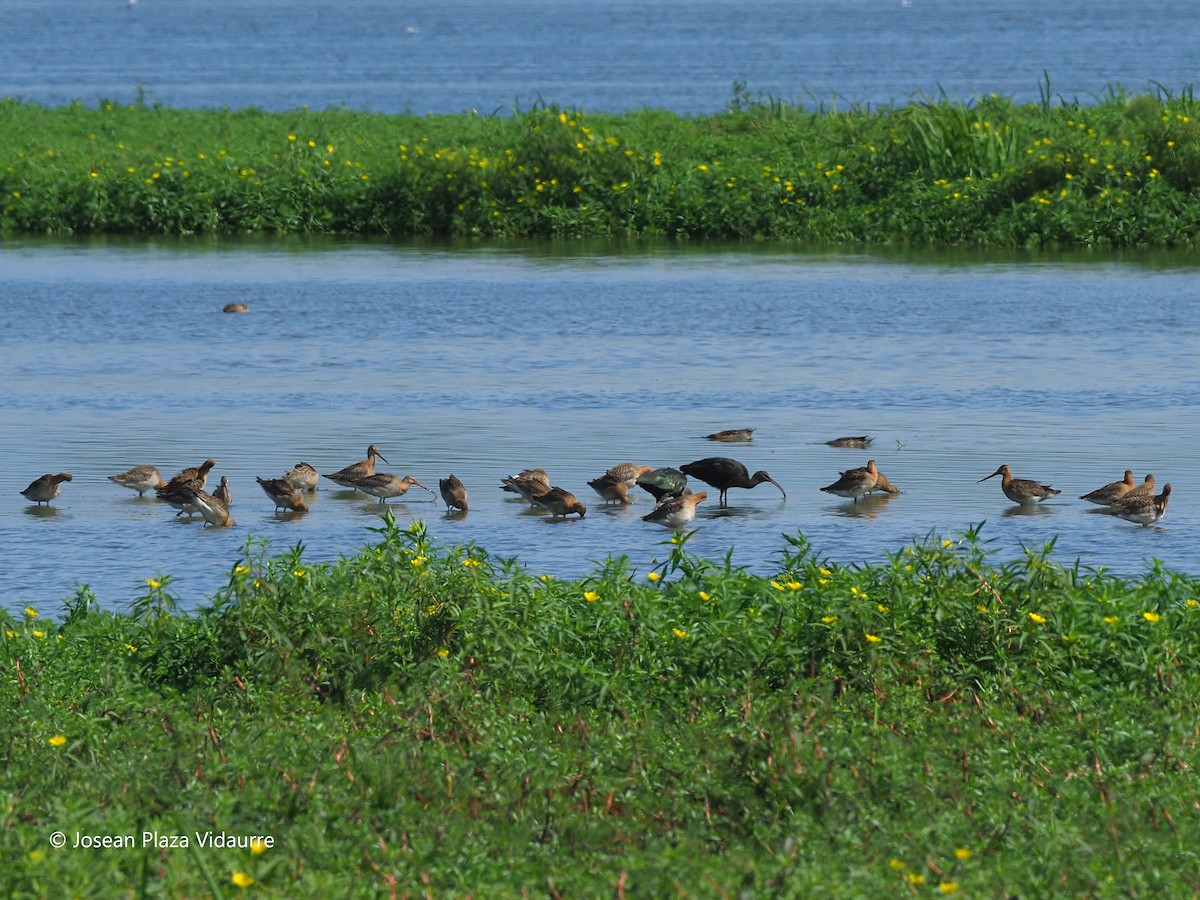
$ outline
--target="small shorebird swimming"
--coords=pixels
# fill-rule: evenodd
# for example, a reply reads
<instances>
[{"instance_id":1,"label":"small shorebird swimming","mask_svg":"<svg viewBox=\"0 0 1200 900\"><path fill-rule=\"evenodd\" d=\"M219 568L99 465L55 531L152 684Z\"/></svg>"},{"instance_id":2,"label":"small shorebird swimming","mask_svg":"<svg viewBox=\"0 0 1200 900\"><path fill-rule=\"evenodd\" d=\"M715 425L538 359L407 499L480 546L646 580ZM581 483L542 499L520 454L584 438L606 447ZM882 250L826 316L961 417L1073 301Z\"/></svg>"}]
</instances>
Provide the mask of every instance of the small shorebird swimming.
<instances>
[{"instance_id":1,"label":"small shorebird swimming","mask_svg":"<svg viewBox=\"0 0 1200 900\"><path fill-rule=\"evenodd\" d=\"M832 440L826 441L826 444L833 447L856 449L867 449L873 441L872 436L863 436L844 436Z\"/></svg>"},{"instance_id":2,"label":"small shorebird swimming","mask_svg":"<svg viewBox=\"0 0 1200 900\"><path fill-rule=\"evenodd\" d=\"M228 485L228 476L222 475L220 479L220 483L217 489L213 492L213 496L216 498L228 508L232 506L232 497L230 489Z\"/></svg>"},{"instance_id":3,"label":"small shorebird swimming","mask_svg":"<svg viewBox=\"0 0 1200 900\"><path fill-rule=\"evenodd\" d=\"M564 517L572 513L577 513L580 519L586 515L586 505L579 501L573 494L559 487L551 487L549 490L533 498L535 503L550 511L553 517Z\"/></svg>"},{"instance_id":4,"label":"small shorebird swimming","mask_svg":"<svg viewBox=\"0 0 1200 900\"><path fill-rule=\"evenodd\" d=\"M859 497L871 493L878 486L879 474L874 460L869 460L866 466L852 469L841 472L839 479L827 486L820 488L821 491L852 499L856 503Z\"/></svg>"},{"instance_id":5,"label":"small shorebird swimming","mask_svg":"<svg viewBox=\"0 0 1200 900\"><path fill-rule=\"evenodd\" d=\"M410 475L398 476L388 473L380 473L355 479L350 485L363 492L379 498L380 503L385 503L387 499L402 496L414 485L433 494L433 492Z\"/></svg>"},{"instance_id":6,"label":"small shorebird swimming","mask_svg":"<svg viewBox=\"0 0 1200 900\"><path fill-rule=\"evenodd\" d=\"M231 314L243 314L249 312L249 307L243 303L229 303L224 306L223 312Z\"/></svg>"},{"instance_id":7,"label":"small shorebird swimming","mask_svg":"<svg viewBox=\"0 0 1200 900\"><path fill-rule=\"evenodd\" d=\"M265 479L256 476L256 480L263 490L275 505L275 510L283 509L303 512L308 510L299 487L285 477L275 479Z\"/></svg>"},{"instance_id":8,"label":"small shorebird swimming","mask_svg":"<svg viewBox=\"0 0 1200 900\"><path fill-rule=\"evenodd\" d=\"M1164 514L1172 489L1169 483L1164 485L1162 492L1156 496L1151 494L1143 494L1132 496L1127 495L1114 503L1111 508L1115 514L1124 519L1146 526L1158 521Z\"/></svg>"},{"instance_id":9,"label":"small shorebird swimming","mask_svg":"<svg viewBox=\"0 0 1200 900\"><path fill-rule=\"evenodd\" d=\"M301 491L315 492L320 476L314 467L305 462L301 461L282 477Z\"/></svg>"},{"instance_id":10,"label":"small shorebird swimming","mask_svg":"<svg viewBox=\"0 0 1200 900\"><path fill-rule=\"evenodd\" d=\"M200 510L193 504L192 489L204 491L209 471L217 464L214 458L208 458L200 466L186 468L171 479L167 483L156 488L156 496L178 510L177 515L186 513L190 516Z\"/></svg>"},{"instance_id":11,"label":"small shorebird swimming","mask_svg":"<svg viewBox=\"0 0 1200 900\"><path fill-rule=\"evenodd\" d=\"M1022 479L1013 479L1009 465L1001 465L996 471L976 483L980 483L998 475L1002 476L1001 488L1004 494L1009 500L1022 505L1033 505L1047 498L1061 493L1061 491L1035 481Z\"/></svg>"},{"instance_id":12,"label":"small shorebird swimming","mask_svg":"<svg viewBox=\"0 0 1200 900\"><path fill-rule=\"evenodd\" d=\"M461 480L456 475L452 474L445 478L439 479L439 491L449 513L453 509L457 509L463 512L468 512L468 497L467 490Z\"/></svg>"},{"instance_id":13,"label":"small shorebird swimming","mask_svg":"<svg viewBox=\"0 0 1200 900\"><path fill-rule=\"evenodd\" d=\"M373 476L375 472L376 459L382 459L385 463L388 462L379 451L376 445L372 444L367 448L367 458L346 467L334 473L325 475L328 479L344 487L358 487L353 482L361 478Z\"/></svg>"},{"instance_id":14,"label":"small shorebird swimming","mask_svg":"<svg viewBox=\"0 0 1200 900\"><path fill-rule=\"evenodd\" d=\"M123 487L136 491L141 498L147 490L155 490L165 483L158 469L153 466L137 466L125 472L108 477L109 480Z\"/></svg>"},{"instance_id":15,"label":"small shorebird swimming","mask_svg":"<svg viewBox=\"0 0 1200 900\"><path fill-rule=\"evenodd\" d=\"M20 492L23 496L39 505L44 502L48 505L50 501L59 495L62 482L72 480L73 476L69 473L46 474L36 479L26 488Z\"/></svg>"},{"instance_id":16,"label":"small shorebird swimming","mask_svg":"<svg viewBox=\"0 0 1200 900\"><path fill-rule=\"evenodd\" d=\"M636 479L635 483L653 496L656 501L660 501L665 497L678 497L687 491L687 476L676 468L664 467L652 470Z\"/></svg>"},{"instance_id":17,"label":"small shorebird swimming","mask_svg":"<svg viewBox=\"0 0 1200 900\"><path fill-rule=\"evenodd\" d=\"M694 520L696 513L696 506L707 498L707 492L702 491L694 494L688 493L662 500L649 514L642 517L644 521L660 524L673 529L683 528Z\"/></svg>"},{"instance_id":18,"label":"small shorebird swimming","mask_svg":"<svg viewBox=\"0 0 1200 900\"><path fill-rule=\"evenodd\" d=\"M628 493L629 487L626 482L614 476L610 472L587 482L605 502L618 502L624 505L633 502Z\"/></svg>"},{"instance_id":19,"label":"small shorebird swimming","mask_svg":"<svg viewBox=\"0 0 1200 900\"><path fill-rule=\"evenodd\" d=\"M705 435L705 439L721 442L747 442L752 440L752 434L755 428L741 428L739 429L728 429Z\"/></svg>"},{"instance_id":20,"label":"small shorebird swimming","mask_svg":"<svg viewBox=\"0 0 1200 900\"><path fill-rule=\"evenodd\" d=\"M536 505L535 498L550 489L550 484L548 476L544 469L538 468L536 469L526 469L515 476L507 476L502 479L501 489L507 492L518 494L532 505Z\"/></svg>"},{"instance_id":21,"label":"small shorebird swimming","mask_svg":"<svg viewBox=\"0 0 1200 900\"><path fill-rule=\"evenodd\" d=\"M226 504L218 498L202 489L197 489L189 485L184 485L183 489L191 495L191 503L205 520L205 527L210 524L220 527L232 526L236 524L230 513Z\"/></svg>"},{"instance_id":22,"label":"small shorebird swimming","mask_svg":"<svg viewBox=\"0 0 1200 900\"><path fill-rule=\"evenodd\" d=\"M723 506L727 505L727 491L733 487L750 489L762 483L769 482L776 486L786 501L786 493L780 484L766 472L761 470L750 475L746 466L737 460L724 457L712 457L695 461L680 467L683 473L718 489L719 493L719 505Z\"/></svg>"},{"instance_id":23,"label":"small shorebird swimming","mask_svg":"<svg viewBox=\"0 0 1200 900\"><path fill-rule=\"evenodd\" d=\"M1122 481L1112 482L1081 496L1080 499L1096 504L1109 506L1129 493L1136 486L1132 470L1126 470Z\"/></svg>"}]
</instances>

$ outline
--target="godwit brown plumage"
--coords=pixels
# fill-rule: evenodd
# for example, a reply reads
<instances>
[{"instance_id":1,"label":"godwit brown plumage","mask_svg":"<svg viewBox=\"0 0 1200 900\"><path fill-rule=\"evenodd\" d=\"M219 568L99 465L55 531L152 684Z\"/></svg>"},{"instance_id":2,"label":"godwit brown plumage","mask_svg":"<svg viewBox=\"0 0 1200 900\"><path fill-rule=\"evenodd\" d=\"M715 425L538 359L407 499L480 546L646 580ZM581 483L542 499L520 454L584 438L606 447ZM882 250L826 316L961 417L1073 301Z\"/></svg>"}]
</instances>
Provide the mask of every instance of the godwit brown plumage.
<instances>
[{"instance_id":1,"label":"godwit brown plumage","mask_svg":"<svg viewBox=\"0 0 1200 900\"><path fill-rule=\"evenodd\" d=\"M660 501L665 497L677 497L683 494L687 489L688 482L685 474L677 469L668 467L664 467L652 470L637 478L635 483L653 496L656 501Z\"/></svg>"},{"instance_id":2,"label":"godwit brown plumage","mask_svg":"<svg viewBox=\"0 0 1200 900\"><path fill-rule=\"evenodd\" d=\"M1158 521L1164 514L1172 489L1169 483L1164 485L1162 492L1158 495L1144 494L1131 496L1127 495L1114 503L1111 508L1116 515L1124 519L1146 526Z\"/></svg>"},{"instance_id":3,"label":"godwit brown plumage","mask_svg":"<svg viewBox=\"0 0 1200 900\"><path fill-rule=\"evenodd\" d=\"M753 428L742 428L738 429L728 429L705 435L706 439L719 442L747 442L752 440L752 433L757 429Z\"/></svg>"},{"instance_id":4,"label":"godwit brown plumage","mask_svg":"<svg viewBox=\"0 0 1200 900\"><path fill-rule=\"evenodd\" d=\"M750 489L760 484L768 482L776 486L786 501L786 493L780 484L766 472L761 470L750 475L745 465L736 460L725 457L713 457L703 459L681 466L683 473L706 483L719 490L719 505L727 505L727 491L733 487Z\"/></svg>"},{"instance_id":5,"label":"godwit brown plumage","mask_svg":"<svg viewBox=\"0 0 1200 900\"><path fill-rule=\"evenodd\" d=\"M900 489L892 484L882 472L877 472L877 480L871 492L879 492L891 494L897 494L902 493Z\"/></svg>"},{"instance_id":6,"label":"godwit brown plumage","mask_svg":"<svg viewBox=\"0 0 1200 900\"><path fill-rule=\"evenodd\" d=\"M355 488L378 498L381 503L385 503L387 499L403 496L411 486L417 486L432 494L433 492L410 475L399 476L389 473L378 473L373 475L355 479L350 483Z\"/></svg>"},{"instance_id":7,"label":"godwit brown plumage","mask_svg":"<svg viewBox=\"0 0 1200 900\"><path fill-rule=\"evenodd\" d=\"M1107 484L1102 487L1081 496L1080 499L1096 504L1109 506L1129 493L1136 486L1132 470L1126 470L1123 480Z\"/></svg>"},{"instance_id":8,"label":"godwit brown plumage","mask_svg":"<svg viewBox=\"0 0 1200 900\"><path fill-rule=\"evenodd\" d=\"M26 488L20 492L27 499L39 505L43 503L49 504L51 500L59 496L62 482L72 480L73 476L69 473L46 474L36 479Z\"/></svg>"},{"instance_id":9,"label":"godwit brown plumage","mask_svg":"<svg viewBox=\"0 0 1200 900\"><path fill-rule=\"evenodd\" d=\"M840 477L834 482L820 489L821 491L844 497L851 498L856 503L858 498L867 494L874 490L878 483L879 475L875 460L869 460L866 466L847 470L840 473Z\"/></svg>"},{"instance_id":10,"label":"godwit brown plumage","mask_svg":"<svg viewBox=\"0 0 1200 900\"><path fill-rule=\"evenodd\" d=\"M839 448L862 449L868 448L873 441L873 437L864 435L862 436L844 436L832 440L826 441L827 445Z\"/></svg>"},{"instance_id":11,"label":"godwit brown plumage","mask_svg":"<svg viewBox=\"0 0 1200 900\"><path fill-rule=\"evenodd\" d=\"M217 489L213 492L213 496L215 497L228 508L231 508L232 502L232 497L228 482L228 476L222 475L220 479L220 483Z\"/></svg>"},{"instance_id":12,"label":"godwit brown plumage","mask_svg":"<svg viewBox=\"0 0 1200 900\"><path fill-rule=\"evenodd\" d=\"M314 467L302 460L294 466L290 471L284 474L283 478L300 490L310 492L316 491L320 475Z\"/></svg>"},{"instance_id":13,"label":"godwit brown plumage","mask_svg":"<svg viewBox=\"0 0 1200 900\"><path fill-rule=\"evenodd\" d=\"M156 489L165 483L157 467L151 466L137 466L125 472L108 477L109 480L121 486L137 492L140 497L144 496L145 492Z\"/></svg>"},{"instance_id":14,"label":"godwit brown plumage","mask_svg":"<svg viewBox=\"0 0 1200 900\"><path fill-rule=\"evenodd\" d=\"M564 517L572 513L577 513L580 519L586 515L586 505L581 502L571 493L559 487L551 487L549 490L533 498L536 504L550 511L553 517Z\"/></svg>"},{"instance_id":15,"label":"godwit brown plumage","mask_svg":"<svg viewBox=\"0 0 1200 900\"><path fill-rule=\"evenodd\" d=\"M694 494L684 494L678 497L665 499L660 503L648 514L642 517L644 521L660 524L673 529L683 528L694 520L696 513L696 506L707 498L707 492L702 491Z\"/></svg>"},{"instance_id":16,"label":"godwit brown plumage","mask_svg":"<svg viewBox=\"0 0 1200 900\"><path fill-rule=\"evenodd\" d=\"M202 489L196 489L192 484L185 484L181 488L191 495L191 503L205 520L205 527L210 524L220 527L232 526L236 524L230 513L226 504L218 498Z\"/></svg>"},{"instance_id":17,"label":"godwit brown plumage","mask_svg":"<svg viewBox=\"0 0 1200 900\"><path fill-rule=\"evenodd\" d=\"M587 482L605 502L617 502L623 505L633 502L628 493L629 489L627 483L610 473L606 473L601 476Z\"/></svg>"},{"instance_id":18,"label":"godwit brown plumage","mask_svg":"<svg viewBox=\"0 0 1200 900\"><path fill-rule=\"evenodd\" d=\"M358 479L375 475L376 459L382 459L385 463L389 462L382 455L376 445L372 444L368 447L366 459L357 462L324 477L344 487L358 487L354 482Z\"/></svg>"},{"instance_id":19,"label":"godwit brown plumage","mask_svg":"<svg viewBox=\"0 0 1200 900\"><path fill-rule=\"evenodd\" d=\"M1155 478L1153 474L1147 474L1143 482L1130 490L1124 495L1123 500L1141 496L1153 496L1155 489Z\"/></svg>"},{"instance_id":20,"label":"godwit brown plumage","mask_svg":"<svg viewBox=\"0 0 1200 900\"><path fill-rule=\"evenodd\" d=\"M1047 498L1061 493L1061 491L1035 481L1023 479L1013 479L1009 465L1001 465L996 471L976 483L980 483L998 475L1002 476L1001 488L1004 494L1009 500L1022 505L1032 505L1042 501Z\"/></svg>"},{"instance_id":21,"label":"godwit brown plumage","mask_svg":"<svg viewBox=\"0 0 1200 900\"><path fill-rule=\"evenodd\" d=\"M300 488L284 476L277 479L266 479L256 476L256 480L266 494L274 503L276 511L283 509L303 512L308 510L301 492Z\"/></svg>"},{"instance_id":22,"label":"godwit brown plumage","mask_svg":"<svg viewBox=\"0 0 1200 900\"><path fill-rule=\"evenodd\" d=\"M172 478L165 484L156 489L156 496L178 510L177 515L186 513L190 516L200 510L193 502L193 490L204 490L209 473L216 463L216 459L208 458L200 466L186 468Z\"/></svg>"},{"instance_id":23,"label":"godwit brown plumage","mask_svg":"<svg viewBox=\"0 0 1200 900\"><path fill-rule=\"evenodd\" d=\"M547 474L544 469L527 469L514 476L507 476L502 480L501 489L507 492L518 494L532 505L536 505L536 498L550 489L550 482Z\"/></svg>"},{"instance_id":24,"label":"godwit brown plumage","mask_svg":"<svg viewBox=\"0 0 1200 900\"><path fill-rule=\"evenodd\" d=\"M608 469L605 474L624 483L628 487L632 487L636 482L637 478L652 471L654 467L638 465L631 463L623 463L613 466Z\"/></svg>"},{"instance_id":25,"label":"godwit brown plumage","mask_svg":"<svg viewBox=\"0 0 1200 900\"><path fill-rule=\"evenodd\" d=\"M468 512L468 494L464 484L456 475L452 474L439 480L439 491L449 513L453 508L464 512Z\"/></svg>"}]
</instances>

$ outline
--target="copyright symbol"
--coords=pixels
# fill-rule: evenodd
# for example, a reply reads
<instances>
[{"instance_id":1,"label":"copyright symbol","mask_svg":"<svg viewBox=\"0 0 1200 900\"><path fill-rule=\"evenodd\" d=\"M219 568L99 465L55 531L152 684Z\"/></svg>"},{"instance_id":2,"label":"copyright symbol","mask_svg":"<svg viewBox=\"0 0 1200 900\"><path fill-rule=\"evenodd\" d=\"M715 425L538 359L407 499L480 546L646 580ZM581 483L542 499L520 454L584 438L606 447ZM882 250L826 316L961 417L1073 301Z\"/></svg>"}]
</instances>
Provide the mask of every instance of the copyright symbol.
<instances>
[{"instance_id":1,"label":"copyright symbol","mask_svg":"<svg viewBox=\"0 0 1200 900\"><path fill-rule=\"evenodd\" d=\"M66 842L66 837L64 833L60 831L56 831L50 835L49 841L52 847L56 849L60 849L64 847Z\"/></svg>"}]
</instances>

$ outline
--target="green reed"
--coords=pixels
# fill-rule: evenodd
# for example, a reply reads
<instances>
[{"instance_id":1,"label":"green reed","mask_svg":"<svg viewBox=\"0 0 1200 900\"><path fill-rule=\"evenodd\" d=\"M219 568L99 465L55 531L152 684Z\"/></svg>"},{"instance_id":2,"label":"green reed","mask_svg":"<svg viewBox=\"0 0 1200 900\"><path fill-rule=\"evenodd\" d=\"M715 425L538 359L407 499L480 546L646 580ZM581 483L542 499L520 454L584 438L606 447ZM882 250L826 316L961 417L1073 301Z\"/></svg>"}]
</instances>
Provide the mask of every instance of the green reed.
<instances>
[{"instance_id":1,"label":"green reed","mask_svg":"<svg viewBox=\"0 0 1200 900\"><path fill-rule=\"evenodd\" d=\"M6 896L167 895L630 896L1186 896L1198 893L1196 755L1200 613L1196 579L1153 565L1134 580L1058 563L1049 545L1008 563L993 562L976 531L907 545L879 566L839 566L818 557L801 534L786 537L770 577L692 555L685 535L672 537L647 572L610 558L581 580L561 580L470 545L438 548L420 523L402 529L387 515L370 546L335 563L310 563L299 547L277 555L252 538L209 606L182 616L168 576L154 575L127 615L100 611L84 586L58 623L35 608L0 617L0 718L6 738L0 782L0 887ZM214 831L272 838L240 849L143 847L141 833L190 834ZM138 836L137 847L106 850L52 849L54 832Z\"/></svg>"},{"instance_id":2,"label":"green reed","mask_svg":"<svg viewBox=\"0 0 1200 900\"><path fill-rule=\"evenodd\" d=\"M1050 96L1048 86L1042 103L1020 104L993 95L968 103L943 98L896 107L809 110L738 91L725 112L689 118L651 109L610 116L546 105L501 116L402 116L339 110L182 110L110 103L47 108L8 99L0 104L0 234L183 234L316 233L466 237L641 237L779 240L823 244L922 244L1009 247L1086 246L1193 246L1200 216L1200 122L1191 90L1130 97L1116 91L1089 105Z\"/></svg>"}]
</instances>

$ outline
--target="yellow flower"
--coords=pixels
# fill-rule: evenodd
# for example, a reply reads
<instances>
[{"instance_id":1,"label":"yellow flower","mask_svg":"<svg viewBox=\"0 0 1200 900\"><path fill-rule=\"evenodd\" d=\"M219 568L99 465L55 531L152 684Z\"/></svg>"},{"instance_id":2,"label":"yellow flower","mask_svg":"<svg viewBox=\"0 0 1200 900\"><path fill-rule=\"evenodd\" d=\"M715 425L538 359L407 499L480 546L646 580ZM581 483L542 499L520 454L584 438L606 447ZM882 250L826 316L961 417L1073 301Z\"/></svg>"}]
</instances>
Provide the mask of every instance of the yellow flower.
<instances>
[{"instance_id":1,"label":"yellow flower","mask_svg":"<svg viewBox=\"0 0 1200 900\"><path fill-rule=\"evenodd\" d=\"M958 889L958 885L954 882L941 882L938 887L939 891L944 894L950 894L956 892Z\"/></svg>"},{"instance_id":2,"label":"yellow flower","mask_svg":"<svg viewBox=\"0 0 1200 900\"><path fill-rule=\"evenodd\" d=\"M1142 616L1147 622L1156 623L1160 620L1160 616L1157 612L1149 611L1142 612Z\"/></svg>"},{"instance_id":3,"label":"yellow flower","mask_svg":"<svg viewBox=\"0 0 1200 900\"><path fill-rule=\"evenodd\" d=\"M462 561L464 567L472 568L481 566L479 560L472 558L467 558Z\"/></svg>"},{"instance_id":4,"label":"yellow flower","mask_svg":"<svg viewBox=\"0 0 1200 900\"><path fill-rule=\"evenodd\" d=\"M549 574L542 574L537 578L544 583L548 583L553 580L553 576Z\"/></svg>"},{"instance_id":5,"label":"yellow flower","mask_svg":"<svg viewBox=\"0 0 1200 900\"><path fill-rule=\"evenodd\" d=\"M600 596L597 592L593 591L586 591L583 596L586 601L590 603L598 600Z\"/></svg>"},{"instance_id":6,"label":"yellow flower","mask_svg":"<svg viewBox=\"0 0 1200 900\"><path fill-rule=\"evenodd\" d=\"M866 596L865 592L860 590L857 586L852 586L850 590L851 595L855 597L864 597Z\"/></svg>"},{"instance_id":7,"label":"yellow flower","mask_svg":"<svg viewBox=\"0 0 1200 900\"><path fill-rule=\"evenodd\" d=\"M301 569L293 570L293 575L297 578L301 579L306 578L308 574L305 570Z\"/></svg>"},{"instance_id":8,"label":"yellow flower","mask_svg":"<svg viewBox=\"0 0 1200 900\"><path fill-rule=\"evenodd\" d=\"M235 567L235 574L244 574L249 571L249 567L244 565L240 565Z\"/></svg>"},{"instance_id":9,"label":"yellow flower","mask_svg":"<svg viewBox=\"0 0 1200 900\"><path fill-rule=\"evenodd\" d=\"M26 616L30 618L36 618L40 615L36 610L30 607L25 607L24 611Z\"/></svg>"},{"instance_id":10,"label":"yellow flower","mask_svg":"<svg viewBox=\"0 0 1200 900\"><path fill-rule=\"evenodd\" d=\"M646 576L647 580L651 582L656 582L660 580L661 576L658 572L651 571Z\"/></svg>"},{"instance_id":11,"label":"yellow flower","mask_svg":"<svg viewBox=\"0 0 1200 900\"><path fill-rule=\"evenodd\" d=\"M870 633L864 633L866 640L870 643L879 643L882 639L878 636Z\"/></svg>"},{"instance_id":12,"label":"yellow flower","mask_svg":"<svg viewBox=\"0 0 1200 900\"><path fill-rule=\"evenodd\" d=\"M448 648L444 647L440 647L437 651L437 655L442 658L447 658L450 652Z\"/></svg>"},{"instance_id":13,"label":"yellow flower","mask_svg":"<svg viewBox=\"0 0 1200 900\"><path fill-rule=\"evenodd\" d=\"M294 142L298 139L297 138L295 134L289 134L286 139L290 142Z\"/></svg>"},{"instance_id":14,"label":"yellow flower","mask_svg":"<svg viewBox=\"0 0 1200 900\"><path fill-rule=\"evenodd\" d=\"M676 638L681 639L687 638L689 636L687 631L678 628L674 628L673 632Z\"/></svg>"},{"instance_id":15,"label":"yellow flower","mask_svg":"<svg viewBox=\"0 0 1200 900\"><path fill-rule=\"evenodd\" d=\"M137 647L131 644L127 643L125 646L128 652L132 654L137 652Z\"/></svg>"},{"instance_id":16,"label":"yellow flower","mask_svg":"<svg viewBox=\"0 0 1200 900\"><path fill-rule=\"evenodd\" d=\"M13 639L16 637L16 633L10 629L6 629L5 634L8 639Z\"/></svg>"},{"instance_id":17,"label":"yellow flower","mask_svg":"<svg viewBox=\"0 0 1200 900\"><path fill-rule=\"evenodd\" d=\"M1029 612L1029 617L1032 621L1038 624L1042 624L1046 623L1047 619L1039 614L1033 612Z\"/></svg>"},{"instance_id":18,"label":"yellow flower","mask_svg":"<svg viewBox=\"0 0 1200 900\"><path fill-rule=\"evenodd\" d=\"M1193 598L1188 598L1185 602L1186 607L1193 609L1200 605L1200 602Z\"/></svg>"},{"instance_id":19,"label":"yellow flower","mask_svg":"<svg viewBox=\"0 0 1200 900\"><path fill-rule=\"evenodd\" d=\"M822 623L827 624L832 624L837 621L837 616L826 616L821 619Z\"/></svg>"},{"instance_id":20,"label":"yellow flower","mask_svg":"<svg viewBox=\"0 0 1200 900\"><path fill-rule=\"evenodd\" d=\"M239 871L232 873L231 881L240 888L245 888L254 884L254 879L246 873Z\"/></svg>"},{"instance_id":21,"label":"yellow flower","mask_svg":"<svg viewBox=\"0 0 1200 900\"><path fill-rule=\"evenodd\" d=\"M781 591L784 590L784 586L779 582L775 580L770 580L770 586L777 590Z\"/></svg>"},{"instance_id":22,"label":"yellow flower","mask_svg":"<svg viewBox=\"0 0 1200 900\"><path fill-rule=\"evenodd\" d=\"M925 877L918 873L909 873L904 877L908 883L915 886L919 886L925 884Z\"/></svg>"},{"instance_id":23,"label":"yellow flower","mask_svg":"<svg viewBox=\"0 0 1200 900\"><path fill-rule=\"evenodd\" d=\"M832 573L830 570L824 567L820 567L818 570L822 576L828 576Z\"/></svg>"},{"instance_id":24,"label":"yellow flower","mask_svg":"<svg viewBox=\"0 0 1200 900\"><path fill-rule=\"evenodd\" d=\"M888 863L889 867L895 870L901 871L907 868L907 865L902 861L896 858L891 858Z\"/></svg>"},{"instance_id":25,"label":"yellow flower","mask_svg":"<svg viewBox=\"0 0 1200 900\"><path fill-rule=\"evenodd\" d=\"M945 538L942 542L942 547L947 549L953 546L953 541Z\"/></svg>"},{"instance_id":26,"label":"yellow flower","mask_svg":"<svg viewBox=\"0 0 1200 900\"><path fill-rule=\"evenodd\" d=\"M1102 621L1106 624L1114 624L1119 621L1119 617L1114 615L1110 616L1105 616Z\"/></svg>"},{"instance_id":27,"label":"yellow flower","mask_svg":"<svg viewBox=\"0 0 1200 900\"><path fill-rule=\"evenodd\" d=\"M250 847L252 853L256 855L260 855L266 851L267 847L265 841L260 838L253 838Z\"/></svg>"},{"instance_id":28,"label":"yellow flower","mask_svg":"<svg viewBox=\"0 0 1200 900\"><path fill-rule=\"evenodd\" d=\"M158 589L162 586L160 582L154 578L147 578L146 581L147 586L154 590Z\"/></svg>"},{"instance_id":29,"label":"yellow flower","mask_svg":"<svg viewBox=\"0 0 1200 900\"><path fill-rule=\"evenodd\" d=\"M799 590L803 587L802 583L795 581L790 581L786 583L786 586L789 590L794 592Z\"/></svg>"},{"instance_id":30,"label":"yellow flower","mask_svg":"<svg viewBox=\"0 0 1200 900\"><path fill-rule=\"evenodd\" d=\"M419 568L424 565L427 561L427 556L419 555L415 557L410 561L411 566Z\"/></svg>"},{"instance_id":31,"label":"yellow flower","mask_svg":"<svg viewBox=\"0 0 1200 900\"><path fill-rule=\"evenodd\" d=\"M969 860L973 854L971 850L967 848L956 848L953 855L959 860L964 861Z\"/></svg>"},{"instance_id":32,"label":"yellow flower","mask_svg":"<svg viewBox=\"0 0 1200 900\"><path fill-rule=\"evenodd\" d=\"M40 861L44 855L43 851L35 849L27 852L27 857L30 861L35 863Z\"/></svg>"},{"instance_id":33,"label":"yellow flower","mask_svg":"<svg viewBox=\"0 0 1200 900\"><path fill-rule=\"evenodd\" d=\"M876 608L878 612L886 614L886 613L890 612L890 608L882 604L877 604Z\"/></svg>"},{"instance_id":34,"label":"yellow flower","mask_svg":"<svg viewBox=\"0 0 1200 900\"><path fill-rule=\"evenodd\" d=\"M67 739L63 734L56 734L49 738L50 745L57 748L66 745Z\"/></svg>"},{"instance_id":35,"label":"yellow flower","mask_svg":"<svg viewBox=\"0 0 1200 900\"><path fill-rule=\"evenodd\" d=\"M40 639L45 637L46 633L45 631L35 630L33 633L35 637Z\"/></svg>"},{"instance_id":36,"label":"yellow flower","mask_svg":"<svg viewBox=\"0 0 1200 900\"><path fill-rule=\"evenodd\" d=\"M698 594L699 599L704 602L708 602L712 597L705 591L700 591Z\"/></svg>"}]
</instances>

